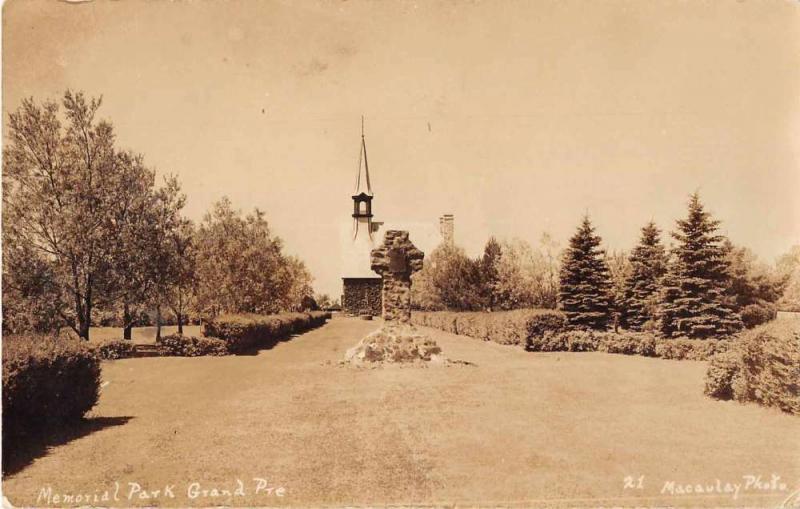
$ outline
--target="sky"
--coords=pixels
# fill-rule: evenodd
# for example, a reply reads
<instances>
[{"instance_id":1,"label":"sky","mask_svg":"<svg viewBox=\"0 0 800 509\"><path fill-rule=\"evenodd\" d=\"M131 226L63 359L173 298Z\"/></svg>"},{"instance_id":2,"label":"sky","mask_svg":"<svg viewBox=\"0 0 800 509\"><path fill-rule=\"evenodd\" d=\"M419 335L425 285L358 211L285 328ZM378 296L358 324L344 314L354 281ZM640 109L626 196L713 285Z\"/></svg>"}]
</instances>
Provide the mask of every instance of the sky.
<instances>
[{"instance_id":1,"label":"sky","mask_svg":"<svg viewBox=\"0 0 800 509\"><path fill-rule=\"evenodd\" d=\"M302 258L314 276L316 290L338 297L341 292L339 256L341 224L349 222L360 146L361 115L365 119L376 221L436 225L441 214L455 214L455 241L476 256L490 235L536 242L547 231L563 246L587 212L608 249L631 249L643 224L652 219L667 232L685 212L689 194L697 190L728 236L770 263L800 239L800 3L784 1L458 1L183 1L149 0L104 1L6 0L2 14L2 106L5 135L8 115L24 97L59 99L67 88L104 96L100 116L114 122L119 146L140 152L159 174L177 174L188 197L185 214L198 221L213 202L226 195L243 211L261 208L288 251Z\"/></svg>"}]
</instances>

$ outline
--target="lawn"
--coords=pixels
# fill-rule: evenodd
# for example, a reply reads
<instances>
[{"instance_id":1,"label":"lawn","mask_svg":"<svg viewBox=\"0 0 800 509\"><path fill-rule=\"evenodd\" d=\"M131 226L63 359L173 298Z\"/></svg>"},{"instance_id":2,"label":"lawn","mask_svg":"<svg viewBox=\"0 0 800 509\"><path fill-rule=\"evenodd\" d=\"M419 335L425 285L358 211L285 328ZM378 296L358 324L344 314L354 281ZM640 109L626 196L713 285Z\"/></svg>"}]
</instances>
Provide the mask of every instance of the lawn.
<instances>
[{"instance_id":1,"label":"lawn","mask_svg":"<svg viewBox=\"0 0 800 509\"><path fill-rule=\"evenodd\" d=\"M123 339L123 328L119 327L91 327L89 335L91 341L101 341ZM135 344L154 343L155 341L156 327L136 327L132 329L131 339ZM197 325L183 325L183 334L191 336L201 336L201 326ZM162 326L162 336L177 333L177 326Z\"/></svg>"},{"instance_id":2,"label":"lawn","mask_svg":"<svg viewBox=\"0 0 800 509\"><path fill-rule=\"evenodd\" d=\"M327 325L255 355L212 358L143 358L105 362L101 400L92 415L91 432L54 448L4 480L4 494L14 505L48 505L42 489L53 495L103 496L107 489L112 500L91 505L234 506L431 503L534 506L575 505L776 506L799 486L800 468L800 419L758 406L711 400L702 394L705 363L590 353L533 353L427 329L449 357L476 364L456 367L357 369L335 365L349 347L380 323L337 317ZM742 484L736 499L731 494L671 495L662 493L665 483L714 485L719 478L720 486ZM743 476L753 475L769 481L774 473L788 486L783 490L745 488ZM140 498L144 491L160 490L157 498ZM633 487L624 489L625 476L631 476Z\"/></svg>"}]
</instances>

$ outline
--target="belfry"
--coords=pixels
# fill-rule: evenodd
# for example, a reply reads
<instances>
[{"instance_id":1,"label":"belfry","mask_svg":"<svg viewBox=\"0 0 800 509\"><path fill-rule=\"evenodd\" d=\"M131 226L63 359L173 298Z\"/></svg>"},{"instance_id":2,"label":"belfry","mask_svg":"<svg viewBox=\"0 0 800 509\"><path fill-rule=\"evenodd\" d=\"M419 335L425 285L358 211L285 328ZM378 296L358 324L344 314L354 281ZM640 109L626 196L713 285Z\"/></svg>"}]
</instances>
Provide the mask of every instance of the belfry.
<instances>
[{"instance_id":1,"label":"belfry","mask_svg":"<svg viewBox=\"0 0 800 509\"><path fill-rule=\"evenodd\" d=\"M382 309L382 278L370 269L370 254L379 242L378 232L383 223L374 221L372 203L374 196L371 186L362 116L361 144L355 189L351 197L353 202L352 223L352 234L344 253L342 278L343 282L342 308L345 313L353 315L361 315L380 316Z\"/></svg>"}]
</instances>

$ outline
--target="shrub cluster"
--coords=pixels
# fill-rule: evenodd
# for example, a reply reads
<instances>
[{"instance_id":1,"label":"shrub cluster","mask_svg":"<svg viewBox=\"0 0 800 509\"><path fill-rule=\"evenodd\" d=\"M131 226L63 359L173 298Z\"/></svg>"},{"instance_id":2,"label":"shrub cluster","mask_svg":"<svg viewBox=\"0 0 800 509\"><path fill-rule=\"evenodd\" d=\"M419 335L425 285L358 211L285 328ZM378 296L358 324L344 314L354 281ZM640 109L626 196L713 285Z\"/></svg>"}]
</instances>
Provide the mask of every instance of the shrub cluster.
<instances>
[{"instance_id":1,"label":"shrub cluster","mask_svg":"<svg viewBox=\"0 0 800 509\"><path fill-rule=\"evenodd\" d=\"M443 330L451 333L466 335L476 338L508 345L525 345L529 338L542 336L549 331L560 331L566 328L566 317L558 311L546 309L522 309L518 310L495 312L412 312L412 322L416 324Z\"/></svg>"},{"instance_id":2,"label":"shrub cluster","mask_svg":"<svg viewBox=\"0 0 800 509\"><path fill-rule=\"evenodd\" d=\"M258 347L269 347L292 334L299 333L323 325L332 313L318 311L302 313L286 313L271 315L240 314L236 315L223 315L203 323L203 336L217 338L225 342L230 353L236 353Z\"/></svg>"},{"instance_id":3,"label":"shrub cluster","mask_svg":"<svg viewBox=\"0 0 800 509\"><path fill-rule=\"evenodd\" d=\"M2 416L4 448L17 445L28 438L49 430L63 429L78 421L96 404L99 395L100 375L100 360L91 348L79 341L37 336L5 336L2 355L3 369L3 409Z\"/></svg>"},{"instance_id":4,"label":"shrub cluster","mask_svg":"<svg viewBox=\"0 0 800 509\"><path fill-rule=\"evenodd\" d=\"M132 341L128 340L110 340L91 347L96 356L103 360L114 360L132 357L134 355L136 348Z\"/></svg>"},{"instance_id":5,"label":"shrub cluster","mask_svg":"<svg viewBox=\"0 0 800 509\"><path fill-rule=\"evenodd\" d=\"M768 322L775 319L777 316L777 305L767 302L760 302L758 303L750 304L743 307L740 312L743 324L746 328L750 329Z\"/></svg>"},{"instance_id":6,"label":"shrub cluster","mask_svg":"<svg viewBox=\"0 0 800 509\"><path fill-rule=\"evenodd\" d=\"M765 406L776 407L786 412L800 414L800 325L787 320L774 322L747 332L734 341L729 351L715 355L711 360L706 377L705 394L720 399L732 399L742 402L756 402Z\"/></svg>"},{"instance_id":7,"label":"shrub cluster","mask_svg":"<svg viewBox=\"0 0 800 509\"><path fill-rule=\"evenodd\" d=\"M185 357L208 356L223 356L229 354L228 346L225 341L213 338L186 336L178 334L173 334L162 337L159 344L159 349L162 355L181 356Z\"/></svg>"}]
</instances>

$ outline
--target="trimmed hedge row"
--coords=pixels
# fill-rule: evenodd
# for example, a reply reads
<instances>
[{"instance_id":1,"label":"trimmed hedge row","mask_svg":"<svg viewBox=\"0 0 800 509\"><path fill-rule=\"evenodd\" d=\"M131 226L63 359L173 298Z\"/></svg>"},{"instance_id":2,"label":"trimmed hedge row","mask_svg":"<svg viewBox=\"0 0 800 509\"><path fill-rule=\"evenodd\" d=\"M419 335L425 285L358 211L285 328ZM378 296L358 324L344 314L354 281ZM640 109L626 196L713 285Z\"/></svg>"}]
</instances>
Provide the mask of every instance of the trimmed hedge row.
<instances>
[{"instance_id":1,"label":"trimmed hedge row","mask_svg":"<svg viewBox=\"0 0 800 509\"><path fill-rule=\"evenodd\" d=\"M706 360L716 353L726 350L728 342L724 340L659 339L649 332L602 332L587 330L569 330L564 314L556 310L524 309L498 312L412 312L412 323L439 329L452 333L470 336L478 339L494 341L501 344L520 345L531 351L565 351L580 352L595 351L681 360Z\"/></svg>"},{"instance_id":2,"label":"trimmed hedge row","mask_svg":"<svg viewBox=\"0 0 800 509\"><path fill-rule=\"evenodd\" d=\"M285 313L273 315L253 315L249 314L229 315L223 315L203 323L203 336L217 338L225 342L229 352L236 353L257 347L270 347L286 337L323 325L327 319L331 319L331 313L327 312L316 311L301 313Z\"/></svg>"},{"instance_id":3,"label":"trimmed hedge row","mask_svg":"<svg viewBox=\"0 0 800 509\"><path fill-rule=\"evenodd\" d=\"M519 345L524 346L531 337L540 337L547 332L555 332L565 330L567 324L565 316L560 311L545 309L522 309L518 310L495 312L426 312L418 311L412 312L411 322L418 325L430 327L452 333L470 336L475 338L507 345Z\"/></svg>"},{"instance_id":4,"label":"trimmed hedge row","mask_svg":"<svg viewBox=\"0 0 800 509\"><path fill-rule=\"evenodd\" d=\"M159 348L161 355L190 357L203 356L223 356L231 354L225 341L219 339L213 338L186 336L175 334L161 337Z\"/></svg>"},{"instance_id":5,"label":"trimmed hedge row","mask_svg":"<svg viewBox=\"0 0 800 509\"><path fill-rule=\"evenodd\" d=\"M734 341L729 351L715 355L711 360L706 376L705 394L718 399L744 402L755 402L764 406L776 407L785 412L800 414L800 324L787 320L779 320L744 333Z\"/></svg>"},{"instance_id":6,"label":"trimmed hedge row","mask_svg":"<svg viewBox=\"0 0 800 509\"><path fill-rule=\"evenodd\" d=\"M586 330L575 330L555 333L547 333L543 336L530 338L526 345L526 349L530 351L560 351L583 352L595 351L628 355L637 355L675 360L706 360L717 353L727 350L729 342L722 340L696 340L683 338L671 339L656 338L652 333L642 332L602 332Z\"/></svg>"},{"instance_id":7,"label":"trimmed hedge row","mask_svg":"<svg viewBox=\"0 0 800 509\"><path fill-rule=\"evenodd\" d=\"M101 371L100 360L94 350L81 341L26 335L26 336L4 336L2 357L3 369L3 407L2 418L4 447L11 447L48 430L58 430L78 422L98 401Z\"/></svg>"}]
</instances>

